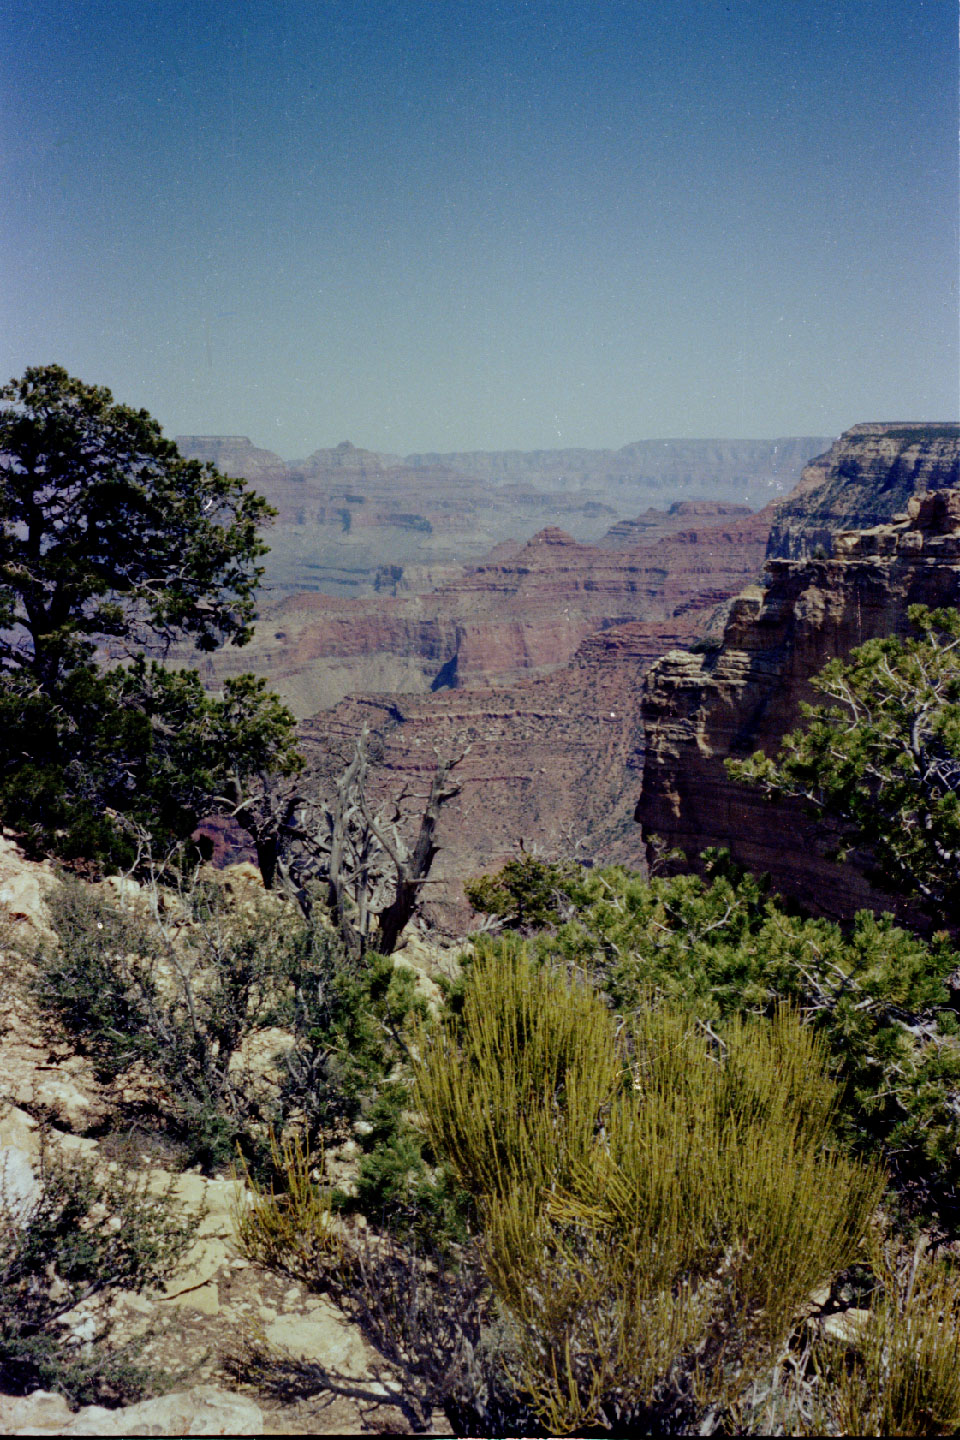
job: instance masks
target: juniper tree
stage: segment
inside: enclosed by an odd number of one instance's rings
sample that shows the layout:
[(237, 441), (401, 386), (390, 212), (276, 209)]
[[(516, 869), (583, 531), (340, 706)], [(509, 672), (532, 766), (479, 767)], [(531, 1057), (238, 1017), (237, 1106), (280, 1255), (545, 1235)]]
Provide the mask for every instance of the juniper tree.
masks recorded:
[[(0, 809), (0, 815), (38, 849), (118, 855), (125, 849), (119, 815), (167, 839), (189, 834), (224, 768), (239, 754), (255, 766), (291, 771), (297, 766), (292, 715), (251, 676), (234, 681), (221, 702), (205, 696), (195, 671), (170, 672), (157, 663), (173, 641), (191, 639), (201, 652), (249, 640), (264, 544), (259, 533), (274, 511), (241, 480), (223, 475), (211, 465), (184, 458), (147, 411), (116, 404), (109, 390), (72, 378), (60, 365), (32, 367), (0, 390)], [(122, 665), (105, 668), (110, 650)]]

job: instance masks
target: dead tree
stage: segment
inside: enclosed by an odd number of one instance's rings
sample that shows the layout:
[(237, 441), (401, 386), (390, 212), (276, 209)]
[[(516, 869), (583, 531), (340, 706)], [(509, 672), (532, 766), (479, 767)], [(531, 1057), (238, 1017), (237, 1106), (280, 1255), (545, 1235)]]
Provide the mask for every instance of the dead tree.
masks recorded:
[[(442, 806), (460, 793), (460, 785), (451, 779), (451, 771), (465, 758), (466, 750), (454, 758), (437, 757), (437, 764), (428, 795), (417, 797), (406, 788), (387, 805), (374, 812), (367, 794), (369, 762), (366, 727), (358, 740), (353, 758), (337, 782), (334, 799), (316, 817), (306, 849), (326, 882), (329, 903), (345, 946), (357, 956), (372, 948), (388, 955), (395, 949), (402, 931), (415, 914), (438, 848), (436, 829)], [(416, 840), (411, 850), (402, 834), (401, 823), (415, 817), (407, 802), (423, 803)]]
[[(228, 794), (218, 798), (220, 812), (236, 819), (254, 841), (265, 888), (281, 887), (294, 896), (306, 915), (310, 913), (318, 885), (325, 888), (327, 900), (345, 947), (356, 957), (372, 949), (388, 955), (396, 946), (404, 928), (418, 910), (423, 889), (439, 847), (436, 832), (441, 809), (462, 788), (450, 775), (469, 751), (450, 758), (438, 757), (428, 794), (417, 796), (407, 787), (388, 804), (374, 810), (368, 796), (369, 757), (367, 728), (363, 728), (350, 763), (336, 782), (334, 793), (329, 802), (306, 800), (301, 780), (285, 787), (260, 780), (242, 784), (238, 775)], [(415, 843), (410, 849), (402, 832), (415, 825), (418, 806), (422, 805)]]

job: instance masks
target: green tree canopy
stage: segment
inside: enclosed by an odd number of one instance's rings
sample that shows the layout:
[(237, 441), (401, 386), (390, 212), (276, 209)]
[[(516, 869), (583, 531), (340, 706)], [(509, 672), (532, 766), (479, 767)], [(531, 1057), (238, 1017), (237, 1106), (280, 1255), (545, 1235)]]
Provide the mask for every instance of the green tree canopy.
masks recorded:
[(912, 606), (908, 614), (918, 634), (906, 639), (873, 639), (852, 652), (847, 661), (832, 660), (812, 683), (829, 697), (828, 703), (804, 707), (806, 725), (787, 735), (775, 760), (758, 751), (750, 760), (726, 762), (733, 777), (762, 785), (768, 792), (803, 797), (814, 810), (839, 822), (850, 843), (872, 855), (874, 876), (887, 887), (916, 897), (936, 921), (957, 928), (960, 918), (960, 611)]
[(239, 645), (248, 639), (254, 611), (253, 594), (261, 573), (254, 562), (267, 551), (258, 530), (274, 512), (240, 480), (221, 475), (212, 465), (184, 459), (148, 412), (114, 404), (110, 390), (73, 379), (61, 366), (32, 367), (0, 390), (0, 479), (0, 627), (0, 666), (4, 671), (27, 669), (47, 688), (92, 653), (96, 642), (110, 636), (141, 646), (192, 634), (199, 649), (210, 650), (227, 639)]
[[(188, 835), (230, 778), (293, 773), (299, 766), (292, 714), (252, 675), (231, 680), (220, 700), (207, 696), (195, 670), (170, 671), (156, 661), (172, 641), (191, 638), (200, 651), (249, 640), (264, 544), (259, 529), (275, 512), (241, 481), (181, 455), (148, 412), (115, 404), (109, 389), (83, 384), (58, 366), (32, 367), (0, 390), (0, 813), (35, 849), (130, 858), (130, 833), (146, 834), (163, 844)], [(105, 669), (108, 648), (125, 663)]]

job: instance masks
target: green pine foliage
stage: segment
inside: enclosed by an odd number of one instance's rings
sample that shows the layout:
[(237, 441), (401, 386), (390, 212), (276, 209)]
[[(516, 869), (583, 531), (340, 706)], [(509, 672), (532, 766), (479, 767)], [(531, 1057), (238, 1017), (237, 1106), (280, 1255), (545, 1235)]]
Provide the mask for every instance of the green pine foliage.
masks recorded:
[(549, 863), (525, 851), (515, 860), (511, 860), (495, 875), (487, 875), (468, 881), (464, 886), (467, 899), (477, 912), (497, 917), (507, 928), (520, 930), (537, 929), (559, 920), (567, 905), (569, 891), (576, 874), (574, 867)]
[[(207, 698), (196, 670), (169, 671), (155, 660), (173, 640), (192, 639), (200, 651), (248, 641), (252, 632), (255, 592), (262, 570), (255, 562), (267, 551), (259, 533), (274, 511), (242, 481), (182, 457), (148, 413), (115, 404), (109, 390), (84, 384), (56, 365), (32, 368), (0, 390), (0, 788), (0, 815), (31, 851), (129, 866), (147, 841), (156, 855), (189, 836), (204, 813), (222, 807), (223, 788), (295, 774), (300, 765), (291, 712), (252, 675), (231, 679), (218, 699)], [(125, 663), (108, 669), (103, 661), (110, 653), (124, 655)], [(237, 792), (230, 789), (228, 809), (236, 809)]]
[(839, 858), (855, 844), (872, 856), (872, 873), (882, 886), (916, 897), (938, 924), (954, 925), (960, 908), (960, 613), (955, 609), (932, 610), (915, 604), (909, 611), (914, 637), (873, 639), (843, 659), (832, 660), (812, 683), (828, 697), (827, 703), (804, 707), (805, 725), (786, 736), (776, 760), (758, 752), (748, 761), (727, 761), (727, 770), (735, 778), (762, 786), (767, 792), (801, 796), (816, 813), (838, 822), (845, 837)]
[[(532, 952), (542, 961), (559, 960), (591, 976), (618, 1014), (630, 1015), (651, 992), (681, 1004), (700, 1020), (714, 1025), (738, 1014), (772, 1015), (780, 1003), (795, 1005), (826, 1044), (830, 1073), (840, 1089), (840, 1130), (861, 1152), (883, 1156), (905, 1207), (954, 1223), (956, 1183), (960, 1180), (960, 1040), (950, 980), (958, 965), (958, 955), (943, 937), (928, 942), (896, 926), (891, 919), (861, 912), (847, 933), (831, 922), (804, 917), (719, 853), (707, 854), (705, 878), (687, 874), (649, 880), (619, 869), (587, 872), (569, 889), (570, 919), (527, 940)], [(494, 942), (480, 937), (475, 946), (483, 954)]]

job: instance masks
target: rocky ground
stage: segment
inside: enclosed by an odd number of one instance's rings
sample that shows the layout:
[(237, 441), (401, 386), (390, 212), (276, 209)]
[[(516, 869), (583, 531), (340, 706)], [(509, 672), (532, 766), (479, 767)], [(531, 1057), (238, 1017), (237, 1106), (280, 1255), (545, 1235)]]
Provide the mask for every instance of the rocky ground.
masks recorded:
[[(197, 1171), (173, 1174), (163, 1164), (164, 1155), (140, 1156), (158, 1192), (170, 1183), (184, 1214), (196, 1217), (196, 1241), (181, 1270), (163, 1292), (119, 1294), (110, 1306), (116, 1340), (146, 1336), (142, 1360), (158, 1371), (170, 1393), (116, 1410), (88, 1406), (72, 1414), (61, 1396), (45, 1392), (22, 1397), (0, 1395), (0, 1434), (312, 1434), (409, 1433), (417, 1422), (402, 1380), (328, 1298), (258, 1267), (242, 1256), (234, 1236), (233, 1212), (244, 1203), (244, 1188), (231, 1178), (206, 1179)], [(110, 1094), (96, 1081), (86, 1061), (44, 1038), (8, 947), (2, 972), (3, 1023), (0, 1029), (0, 1164), (7, 1192), (30, 1196), (44, 1132), (52, 1149), (104, 1165), (114, 1163), (119, 1141), (109, 1134)], [(9, 837), (0, 837), (0, 923), (21, 951), (46, 930), (43, 893), (55, 880), (50, 867), (25, 861)], [(243, 1378), (250, 1344), (287, 1363), (283, 1397), (259, 1392)], [(422, 942), (413, 942), (400, 960), (421, 969), (431, 961)], [(75, 1311), (66, 1320), (81, 1334), (90, 1317)], [(442, 1414), (435, 1428), (424, 1433), (445, 1433)]]

